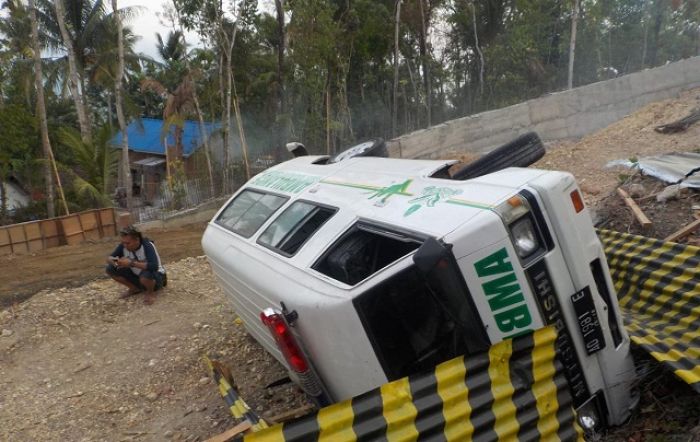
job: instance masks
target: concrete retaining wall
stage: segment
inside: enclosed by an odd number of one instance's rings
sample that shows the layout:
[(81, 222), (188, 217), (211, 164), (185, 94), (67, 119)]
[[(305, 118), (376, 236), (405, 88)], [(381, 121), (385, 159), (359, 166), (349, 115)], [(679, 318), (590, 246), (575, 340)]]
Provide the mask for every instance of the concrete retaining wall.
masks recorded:
[(544, 141), (581, 137), (607, 126), (651, 102), (670, 98), (685, 90), (700, 86), (700, 57), (695, 57), (663, 66), (549, 95), (511, 106), (449, 121), (429, 128), (407, 134), (387, 142), (390, 156), (408, 158), (435, 158), (461, 152), (484, 153), (526, 132), (536, 131)]

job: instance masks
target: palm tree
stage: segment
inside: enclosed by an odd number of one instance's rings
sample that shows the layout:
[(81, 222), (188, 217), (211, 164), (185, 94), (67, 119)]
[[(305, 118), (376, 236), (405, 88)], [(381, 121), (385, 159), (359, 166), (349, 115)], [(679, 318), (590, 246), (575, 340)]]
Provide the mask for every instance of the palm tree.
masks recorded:
[(8, 0), (2, 3), (2, 9), (7, 11), (7, 15), (0, 20), (0, 32), (2, 36), (0, 40), (3, 50), (1, 56), (8, 63), (3, 63), (3, 68), (8, 70), (3, 72), (9, 81), (19, 81), (19, 90), (23, 91), (27, 109), (32, 107), (33, 76), (32, 65), (33, 52), (31, 38), (31, 24), (28, 9), (21, 0)]
[(116, 108), (119, 124), (122, 135), (122, 175), (123, 184), (126, 189), (127, 208), (131, 208), (132, 194), (132, 182), (129, 161), (127, 123), (124, 115), (122, 99), (122, 90), (125, 67), (123, 33), (121, 20), (117, 6), (117, 0), (112, 0), (113, 13), (117, 29), (118, 43), (118, 65), (115, 82)]
[(91, 142), (87, 143), (83, 141), (80, 134), (74, 128), (61, 128), (58, 132), (58, 140), (60, 144), (68, 148), (72, 154), (75, 166), (60, 165), (62, 172), (72, 177), (72, 186), (77, 195), (82, 198), (86, 206), (91, 207), (97, 206), (102, 207), (112, 205), (110, 195), (119, 162), (119, 151), (110, 146), (110, 141), (114, 134), (109, 125), (105, 124), (97, 130)]
[(158, 53), (163, 60), (167, 68), (171, 68), (174, 63), (178, 63), (182, 61), (186, 55), (186, 47), (183, 41), (183, 35), (181, 31), (178, 30), (174, 31), (169, 31), (165, 41), (163, 39), (160, 33), (156, 33), (157, 42), (156, 47)]
[(54, 0), (55, 15), (62, 39), (63, 45), (67, 52), (67, 56), (69, 68), (69, 87), (75, 106), (78, 118), (82, 139), (84, 143), (89, 143), (92, 137), (90, 123), (88, 119), (84, 85), (81, 91), (79, 85), (78, 67), (74, 44), (65, 22), (65, 17), (64, 4), (63, 0)]
[[(46, 161), (44, 169), (44, 176), (46, 185), (47, 203), (47, 213), (50, 218), (55, 216), (54, 195), (54, 184), (49, 161), (53, 162), (53, 155), (48, 135), (48, 129), (44, 96), (41, 65), (39, 37), (38, 32), (38, 24), (34, 4), (34, 0), (29, 0), (28, 6), (31, 25), (31, 32), (34, 66), (34, 76), (37, 95), (37, 111), (40, 122), (41, 135), (44, 154)], [(68, 211), (64, 200), (64, 206), (67, 214)]]
[[(186, 74), (178, 86), (172, 91), (168, 90), (163, 84), (156, 80), (149, 78), (142, 80), (141, 87), (144, 90), (149, 90), (157, 93), (165, 100), (165, 104), (163, 112), (163, 127), (162, 136), (164, 140), (166, 156), (166, 164), (169, 184), (171, 181), (174, 168), (181, 166), (183, 154), (182, 137), (184, 122), (188, 114), (192, 113), (194, 103), (193, 98), (194, 85), (190, 76)], [(174, 125), (174, 146), (167, 145), (167, 137), (170, 131)]]

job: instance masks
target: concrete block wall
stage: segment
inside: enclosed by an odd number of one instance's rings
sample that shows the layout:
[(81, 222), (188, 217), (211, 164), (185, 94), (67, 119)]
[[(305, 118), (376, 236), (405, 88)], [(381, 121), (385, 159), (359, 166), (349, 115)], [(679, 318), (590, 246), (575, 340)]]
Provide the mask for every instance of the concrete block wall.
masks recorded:
[(406, 158), (437, 158), (462, 152), (485, 153), (526, 132), (536, 131), (544, 141), (582, 137), (607, 126), (651, 102), (671, 98), (682, 91), (700, 86), (700, 57), (694, 57), (663, 66), (579, 87), (574, 89), (551, 94), (511, 106), (449, 121), (387, 141), (390, 156)]

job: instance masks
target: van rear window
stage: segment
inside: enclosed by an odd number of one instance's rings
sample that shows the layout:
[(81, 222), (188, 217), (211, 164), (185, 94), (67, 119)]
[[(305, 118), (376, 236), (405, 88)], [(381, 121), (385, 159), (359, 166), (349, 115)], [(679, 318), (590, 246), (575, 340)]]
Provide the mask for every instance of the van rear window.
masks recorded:
[(285, 203), (288, 198), (277, 195), (250, 190), (244, 190), (225, 208), (217, 219), (216, 223), (225, 227), (242, 236), (247, 238), (253, 235), (271, 216), (275, 212)]
[(469, 347), (468, 340), (478, 340), (478, 336), (472, 336), (464, 332), (462, 327), (456, 323), (453, 312), (449, 312), (440, 300), (450, 297), (444, 293), (436, 293), (443, 288), (429, 285), (415, 266), (410, 266), (359, 296), (353, 302), (387, 377), (391, 381), (431, 368), (440, 363), (461, 355), (468, 354)]
[(259, 243), (287, 256), (295, 254), (304, 243), (335, 213), (336, 209), (323, 206), (303, 201), (296, 201), (283, 211), (267, 228), (260, 236), (258, 240)]
[(383, 268), (414, 251), (420, 246), (421, 242), (414, 238), (395, 232), (384, 230), (378, 227), (359, 223), (354, 226), (338, 241), (314, 264), (312, 268), (339, 281), (349, 285), (355, 285)]

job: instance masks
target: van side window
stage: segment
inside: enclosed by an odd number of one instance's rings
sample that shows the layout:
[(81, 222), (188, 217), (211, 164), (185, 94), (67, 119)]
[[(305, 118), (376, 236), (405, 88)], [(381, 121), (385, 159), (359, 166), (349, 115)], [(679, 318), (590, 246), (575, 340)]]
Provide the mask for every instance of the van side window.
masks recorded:
[(338, 241), (314, 264), (312, 268), (339, 281), (350, 285), (354, 285), (418, 248), (421, 243), (416, 239), (399, 233), (386, 231), (373, 226), (358, 223), (354, 226)]
[(259, 243), (288, 256), (295, 254), (304, 243), (335, 213), (337, 209), (321, 206), (303, 201), (296, 201), (283, 211), (267, 228), (258, 239)]
[(253, 235), (267, 219), (285, 203), (288, 198), (280, 196), (251, 190), (244, 190), (223, 210), (220, 216), (216, 219), (216, 223), (225, 227), (242, 236), (247, 238)]

